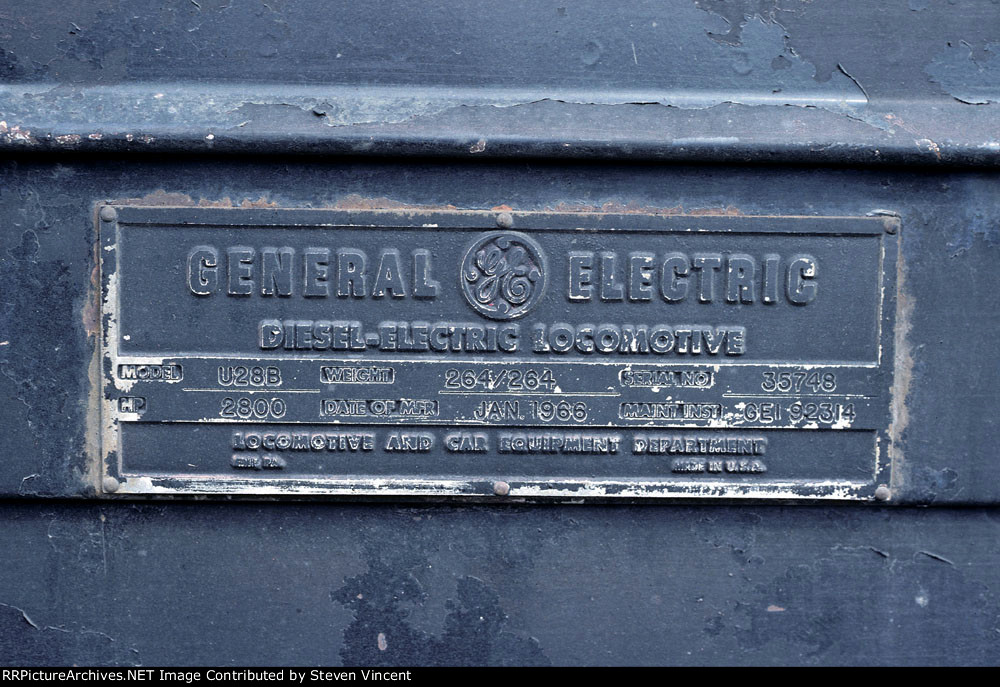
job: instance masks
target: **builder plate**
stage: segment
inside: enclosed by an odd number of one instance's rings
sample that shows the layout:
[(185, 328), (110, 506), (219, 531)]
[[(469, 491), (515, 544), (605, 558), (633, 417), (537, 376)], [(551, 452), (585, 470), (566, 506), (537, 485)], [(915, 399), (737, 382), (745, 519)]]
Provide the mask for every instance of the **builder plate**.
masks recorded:
[(891, 217), (734, 216), (395, 210), (390, 211), (107, 206), (99, 210), (102, 284), (104, 492), (117, 495), (184, 495), (549, 498), (560, 500), (630, 498), (874, 499), (878, 485), (889, 482), (889, 432), (899, 224)]

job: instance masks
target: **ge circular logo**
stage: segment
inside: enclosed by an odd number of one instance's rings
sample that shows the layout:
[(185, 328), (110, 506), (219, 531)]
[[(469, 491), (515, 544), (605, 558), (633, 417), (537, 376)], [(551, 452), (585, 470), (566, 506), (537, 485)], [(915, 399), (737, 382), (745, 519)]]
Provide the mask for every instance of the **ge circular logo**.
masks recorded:
[(461, 280), (462, 292), (472, 307), (487, 318), (498, 320), (508, 320), (518, 318), (528, 313), (541, 298), (545, 285), (545, 263), (543, 250), (531, 237), (518, 232), (500, 231), (483, 234), (470, 246), (462, 261)]

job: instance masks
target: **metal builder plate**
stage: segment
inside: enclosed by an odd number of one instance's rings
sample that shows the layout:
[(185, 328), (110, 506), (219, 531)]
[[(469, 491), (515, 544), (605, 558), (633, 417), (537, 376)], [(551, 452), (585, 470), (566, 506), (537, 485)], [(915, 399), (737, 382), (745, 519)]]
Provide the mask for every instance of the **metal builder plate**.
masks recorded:
[(107, 207), (100, 209), (103, 331), (105, 493), (136, 494), (554, 497), (560, 499), (681, 497), (874, 499), (879, 484), (887, 483), (898, 222), (882, 217), (675, 216), (648, 214), (443, 212)]

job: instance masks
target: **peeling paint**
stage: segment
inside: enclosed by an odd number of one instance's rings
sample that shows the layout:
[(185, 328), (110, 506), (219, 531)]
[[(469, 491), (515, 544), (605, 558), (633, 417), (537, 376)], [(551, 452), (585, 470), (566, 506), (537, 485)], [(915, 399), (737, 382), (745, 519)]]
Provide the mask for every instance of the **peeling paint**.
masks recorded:
[(964, 41), (949, 43), (925, 69), (928, 75), (954, 98), (960, 102), (973, 105), (983, 105), (1000, 102), (1000, 42), (987, 43), (983, 48), (978, 59), (972, 46)]
[[(366, 125), (392, 125), (441, 116), (449, 111), (473, 108), (509, 108), (549, 102), (576, 105), (642, 106), (649, 105), (696, 110), (734, 103), (751, 107), (782, 107), (821, 108), (879, 126), (883, 123), (864, 114), (869, 101), (859, 82), (842, 70), (824, 82), (817, 81), (815, 68), (790, 49), (781, 25), (754, 17), (743, 25), (736, 44), (715, 41), (708, 32), (688, 43), (689, 61), (728, 64), (742, 78), (730, 84), (726, 75), (712, 76), (697, 88), (636, 88), (623, 91), (571, 90), (560, 88), (490, 88), (428, 87), (384, 88), (358, 85), (350, 88), (287, 87), (270, 95), (251, 95), (243, 88), (221, 83), (199, 95), (170, 84), (151, 84), (122, 91), (114, 87), (98, 86), (86, 88), (86, 96), (107, 113), (117, 112), (116, 121), (123, 123), (118, 132), (102, 131), (85, 133), (93, 141), (109, 135), (143, 139), (140, 132), (152, 126), (176, 126), (195, 119), (216, 122), (200, 135), (210, 145), (222, 130), (246, 127), (251, 130), (270, 121), (281, 122), (297, 114), (330, 127)], [(80, 90), (29, 85), (0, 88), (0, 112), (38, 113), (41, 102), (48, 111), (62, 98), (79, 98), (84, 94)], [(732, 144), (735, 138), (680, 138), (673, 145)], [(77, 132), (66, 131), (51, 133), (60, 144), (76, 143)], [(693, 7), (676, 9), (695, 22), (706, 16)], [(89, 108), (63, 124), (93, 122)], [(486, 150), (486, 139), (480, 139), (468, 148), (474, 154)], [(783, 68), (774, 69), (774, 61), (780, 58)]]

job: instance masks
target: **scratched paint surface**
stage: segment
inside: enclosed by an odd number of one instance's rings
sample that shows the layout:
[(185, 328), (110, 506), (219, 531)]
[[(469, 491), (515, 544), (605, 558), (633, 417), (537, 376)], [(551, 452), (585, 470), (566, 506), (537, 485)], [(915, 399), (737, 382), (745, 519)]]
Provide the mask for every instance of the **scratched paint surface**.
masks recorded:
[(234, 5), (222, 2), (176, 4), (99, 2), (43, 3), (8, 8), (0, 31), (0, 144), (7, 148), (176, 150), (183, 149), (508, 156), (525, 151), (559, 157), (607, 157), (613, 140), (619, 157), (690, 159), (760, 159), (994, 164), (1000, 137), (996, 127), (998, 6), (985, 1), (965, 3), (960, 13), (944, 2), (912, 6), (904, 0), (865, 3), (844, 20), (836, 4), (781, 0), (726, 3), (701, 0), (664, 5), (646, 2), (573, 4), (525, 3), (496, 7), (447, 2), (417, 9), (404, 2), (339, 8), (329, 22), (315, 20), (330, 13), (321, 2)]
[[(750, 664), (997, 664), (998, 660), (997, 466), (1000, 310), (995, 282), (1000, 246), (998, 161), (997, 3), (902, 0), (850, 3), (761, 0), (678, 3), (461, 4), (347, 3), (289, 2), (48, 0), (0, 3), (0, 309), (0, 551), (0, 654), (5, 662), (44, 664)], [(834, 216), (897, 213), (905, 230), (900, 247), (891, 442), (894, 446), (891, 507), (759, 505), (433, 505), (298, 503), (82, 502), (97, 495), (100, 293), (96, 207), (106, 202), (170, 206), (389, 209)]]
[(991, 509), (858, 509), (854, 507), (626, 507), (620, 506), (414, 507), (338, 504), (7, 504), (0, 512), (0, 546), (16, 552), (0, 569), (0, 646), (5, 664), (230, 665), (773, 665), (995, 665), (1000, 655), (996, 637), (1000, 611), (996, 582), (998, 521)]

